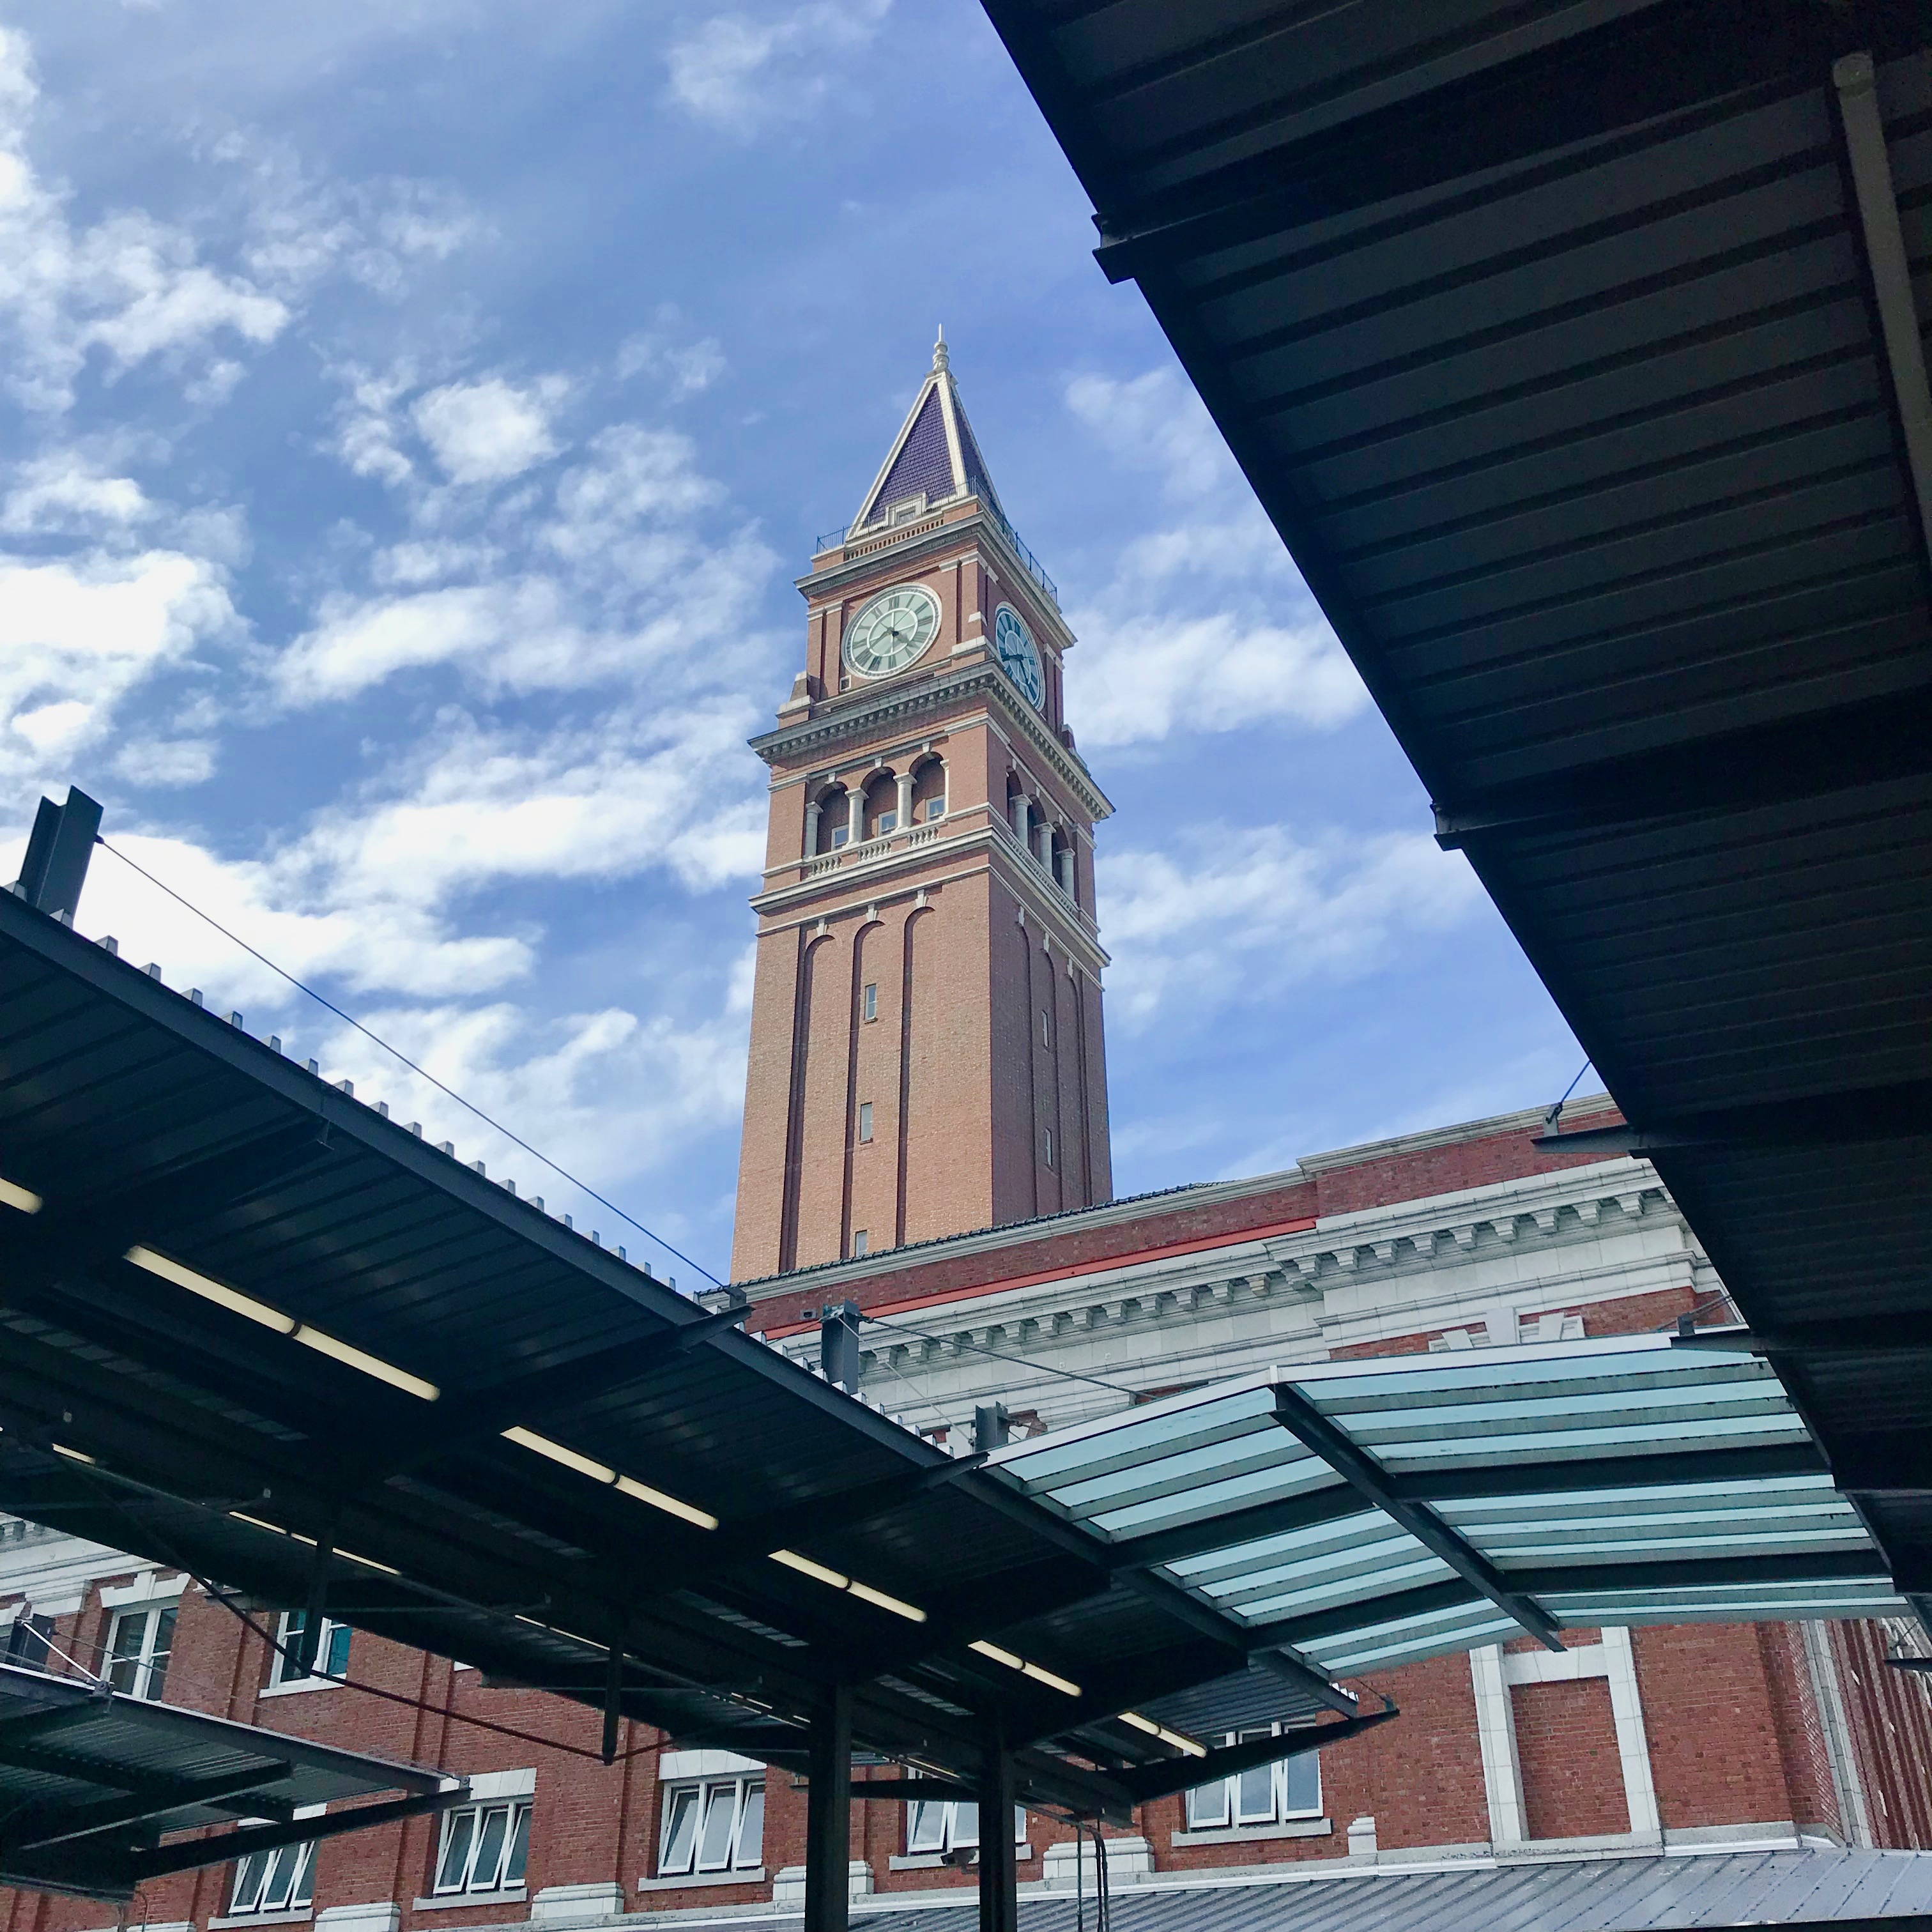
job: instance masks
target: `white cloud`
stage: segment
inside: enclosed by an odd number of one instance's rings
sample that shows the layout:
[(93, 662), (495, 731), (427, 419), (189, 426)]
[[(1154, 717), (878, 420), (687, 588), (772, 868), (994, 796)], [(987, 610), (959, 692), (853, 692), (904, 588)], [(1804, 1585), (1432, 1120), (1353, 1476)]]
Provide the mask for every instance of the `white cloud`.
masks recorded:
[(679, 400), (705, 390), (724, 372), (728, 363), (722, 346), (714, 336), (680, 341), (683, 318), (674, 304), (661, 305), (656, 328), (632, 334), (619, 347), (615, 364), (618, 379), (624, 381), (642, 372), (659, 376), (666, 382), (671, 400)]
[(446, 475), (458, 484), (496, 482), (514, 477), (555, 454), (557, 446), (550, 432), (550, 411), (561, 398), (563, 387), (553, 378), (532, 388), (519, 388), (497, 377), (478, 382), (449, 383), (418, 398), (412, 410), (412, 420)]
[(187, 788), (205, 782), (214, 772), (218, 747), (213, 740), (202, 738), (167, 740), (143, 737), (130, 741), (116, 758), (114, 767), (117, 775), (134, 785), (158, 789)]
[(1101, 446), (1122, 463), (1152, 472), (1180, 520), (1130, 539), (1112, 561), (1100, 590), (1068, 614), (1082, 644), (1068, 660), (1069, 704), (1084, 745), (1093, 748), (1162, 741), (1178, 733), (1222, 732), (1284, 724), (1318, 730), (1334, 729), (1366, 707), (1366, 691), (1238, 471), (1205, 410), (1174, 370), (1162, 368), (1126, 381), (1085, 374), (1068, 385), (1067, 407)]
[(56, 772), (107, 734), (121, 700), (160, 667), (182, 661), (202, 640), (220, 637), (236, 626), (236, 616), (218, 570), (206, 560), (156, 549), (123, 558), (97, 555), (53, 562), (0, 556), (0, 775), (10, 782)]
[(772, 122), (809, 114), (826, 98), (838, 64), (872, 39), (890, 10), (892, 0), (812, 0), (758, 16), (737, 10), (712, 16), (673, 43), (668, 54), (671, 97), (689, 112), (730, 132), (748, 136)]
[(154, 518), (158, 509), (133, 478), (102, 475), (74, 449), (62, 449), (20, 464), (16, 473), (18, 479), (0, 502), (0, 530), (12, 534), (120, 533)]
[(1201, 1013), (1234, 1001), (1268, 1000), (1286, 986), (1312, 977), (1356, 978), (1384, 964), (1396, 942), (1454, 926), (1483, 902), (1480, 886), (1460, 854), (1444, 854), (1426, 834), (1328, 835), (1304, 843), (1284, 828), (1189, 827), (1167, 851), (1124, 852), (1102, 856), (1098, 887), (1114, 964), (1109, 979), (1109, 1009), (1129, 1029), (1148, 1023), (1158, 1012)]

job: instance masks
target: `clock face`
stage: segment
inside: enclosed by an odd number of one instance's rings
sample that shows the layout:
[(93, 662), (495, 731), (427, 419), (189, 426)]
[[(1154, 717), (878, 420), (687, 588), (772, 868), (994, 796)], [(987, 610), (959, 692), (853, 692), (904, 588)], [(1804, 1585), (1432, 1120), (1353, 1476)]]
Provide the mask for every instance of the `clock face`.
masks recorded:
[(1036, 710), (1042, 704), (1044, 687), (1040, 653), (1028, 626), (1010, 604), (1001, 604), (997, 611), (994, 628), (995, 648), (1000, 662), (1015, 684)]
[(904, 668), (920, 657), (936, 636), (940, 623), (938, 600), (922, 586), (908, 584), (886, 592), (865, 606), (845, 632), (842, 652), (848, 666), (857, 674), (868, 677), (881, 676)]

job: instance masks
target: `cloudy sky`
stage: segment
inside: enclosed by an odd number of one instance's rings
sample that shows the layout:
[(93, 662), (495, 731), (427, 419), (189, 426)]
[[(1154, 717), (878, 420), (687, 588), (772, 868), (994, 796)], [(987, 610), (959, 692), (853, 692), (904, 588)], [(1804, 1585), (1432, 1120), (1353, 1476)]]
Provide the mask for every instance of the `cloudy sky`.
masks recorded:
[[(979, 10), (963, 0), (817, 0), (727, 7), (620, 0), (4, 0), (0, 5), (0, 865), (10, 878), (37, 796), (76, 781), (102, 799), (120, 849), (712, 1269), (728, 1255), (748, 1014), (748, 896), (761, 850), (762, 768), (743, 746), (786, 692), (803, 646), (796, 577), (818, 534), (849, 519), (946, 327), (964, 398), (1007, 508), (1052, 572), (1082, 644), (1069, 662), (1069, 716), (1118, 814), (1101, 832), (1118, 1191), (1285, 1166), (1301, 1153), (1554, 1099), (1582, 1057), (1460, 860), (1433, 847), (1424, 798), (1131, 289), (1108, 289), (1093, 262), (1088, 206)], [(582, 1198), (103, 854), (79, 922), (429, 1131), (596, 1224)]]

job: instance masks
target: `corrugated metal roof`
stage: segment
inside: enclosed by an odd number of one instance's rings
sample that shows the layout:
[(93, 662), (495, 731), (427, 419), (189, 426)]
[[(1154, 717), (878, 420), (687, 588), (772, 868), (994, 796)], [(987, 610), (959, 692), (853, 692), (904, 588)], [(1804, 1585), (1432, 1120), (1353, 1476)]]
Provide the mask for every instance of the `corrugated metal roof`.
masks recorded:
[[(1439, 837), (1462, 848), (1546, 983), (1911, 1589), (1932, 1577), (1928, 1490), (1926, 1130), (1932, 1096), (1932, 578), (1901, 399), (1870, 258), (1870, 223), (1895, 223), (1907, 286), (1882, 298), (1932, 323), (1932, 77), (1924, 8), (1897, 0), (1638, 0), (1290, 8), (1258, 0), (1178, 9), (1143, 0), (984, 0), (1097, 208), (1108, 274), (1136, 279), (1436, 804)], [(1844, 128), (1865, 53), (1893, 194), (1858, 193)]]
[(463, 1781), (432, 1771), (136, 1698), (14, 1665), (0, 1664), (0, 1810), (8, 1825), (0, 1854), (0, 1882), (124, 1898), (145, 1879), (170, 1870), (230, 1861), (247, 1847), (229, 1836), (157, 1849), (160, 1834), (268, 1816), (290, 1821), (294, 1809), (388, 1793), (401, 1794), (362, 1822), (375, 1824), (436, 1808), (464, 1796)]
[[(624, 1652), (618, 1708), (674, 1732), (788, 1762), (827, 1683), (857, 1679), (854, 1732), (864, 1749), (971, 1776), (992, 1714), (1020, 1749), (1021, 1787), (1041, 1801), (1126, 1813), (1126, 1790), (1066, 1768), (1063, 1748), (1157, 1776), (1186, 1757), (1173, 1741), (1112, 1720), (1144, 1699), (1238, 1675), (1254, 1642), (1239, 1625), (1162, 1578), (1115, 1568), (1056, 1517), (715, 1316), (12, 896), (0, 895), (0, 1174), (15, 1192), (0, 1196), (0, 1507), (295, 1606), (308, 1603), (320, 1562), (332, 1615), (521, 1682), (608, 1705), (608, 1648)], [(1247, 1717), (1296, 1720), (1355, 1706), (1316, 1671), (1286, 1660), (1245, 1678)]]

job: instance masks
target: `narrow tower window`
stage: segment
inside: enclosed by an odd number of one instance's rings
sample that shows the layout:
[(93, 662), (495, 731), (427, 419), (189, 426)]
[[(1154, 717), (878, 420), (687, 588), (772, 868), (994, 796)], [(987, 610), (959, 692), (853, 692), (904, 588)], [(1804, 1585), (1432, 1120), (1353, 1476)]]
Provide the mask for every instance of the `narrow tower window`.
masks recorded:
[(873, 1022), (878, 1018), (878, 989), (876, 983), (868, 983), (863, 986), (862, 995), (862, 1014), (864, 1022)]
[(859, 1108), (858, 1139), (862, 1143), (868, 1143), (873, 1140), (873, 1103), (870, 1102), (861, 1102)]
[(1048, 1010), (1042, 1008), (1040, 1015), (1041, 1022), (1041, 1037), (1042, 1047), (1050, 1049), (1052, 1044), (1050, 1018)]
[(868, 1230), (861, 1229), (854, 1232), (852, 1245), (853, 1256), (856, 1258), (866, 1256), (869, 1250), (869, 1240)]
[(1054, 1165), (1054, 1138), (1052, 1129), (1046, 1129), (1045, 1132), (1044, 1147), (1046, 1165), (1051, 1169)]

